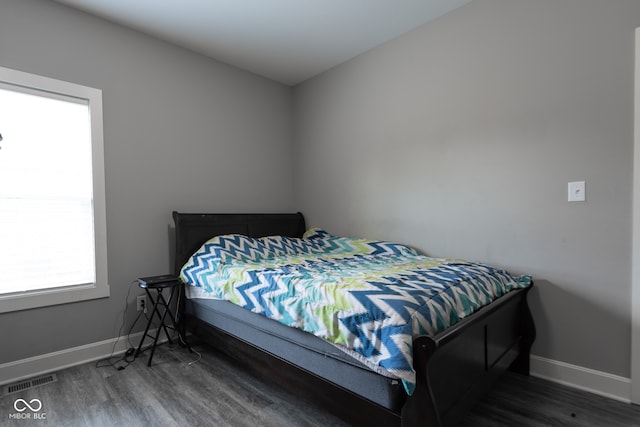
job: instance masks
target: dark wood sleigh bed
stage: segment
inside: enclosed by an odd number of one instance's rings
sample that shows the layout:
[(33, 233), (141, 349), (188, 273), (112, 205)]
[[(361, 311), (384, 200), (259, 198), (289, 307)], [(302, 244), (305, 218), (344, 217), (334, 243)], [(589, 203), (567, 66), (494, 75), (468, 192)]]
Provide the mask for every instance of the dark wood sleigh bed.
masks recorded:
[[(408, 397), (397, 381), (382, 377), (354, 363), (333, 357), (317, 343), (321, 339), (270, 320), (256, 326), (252, 317), (263, 317), (245, 310), (238, 315), (227, 301), (219, 301), (214, 306), (181, 297), (180, 323), (186, 330), (233, 357), (254, 375), (304, 397), (353, 425), (426, 426), (454, 426), (493, 385), (503, 372), (510, 369), (528, 376), (530, 349), (535, 337), (535, 329), (527, 302), (528, 288), (512, 291), (434, 337), (420, 336), (414, 340), (414, 368), (417, 374), (416, 391)], [(277, 235), (300, 238), (306, 230), (303, 214), (189, 214), (173, 212), (176, 239), (175, 270), (177, 275), (186, 261), (212, 236), (234, 233), (255, 237)]]

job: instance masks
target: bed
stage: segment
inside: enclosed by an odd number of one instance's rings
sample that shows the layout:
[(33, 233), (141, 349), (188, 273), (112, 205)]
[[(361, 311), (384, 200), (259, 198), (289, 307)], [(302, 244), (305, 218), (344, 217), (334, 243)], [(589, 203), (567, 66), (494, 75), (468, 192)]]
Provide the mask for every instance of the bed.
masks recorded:
[[(204, 297), (207, 290), (182, 284), (179, 309), (181, 329), (203, 339), (235, 359), (247, 370), (264, 380), (275, 383), (310, 400), (353, 425), (426, 426), (455, 425), (491, 387), (506, 369), (529, 375), (529, 352), (535, 337), (535, 329), (527, 302), (527, 296), (532, 284), (506, 292), (495, 300), (434, 334), (421, 334), (411, 338), (410, 347), (413, 376), (409, 382), (390, 368), (376, 369), (370, 361), (310, 333), (286, 325), (222, 299)], [(302, 214), (201, 214), (173, 212), (175, 227), (175, 274), (180, 275), (184, 265), (191, 262), (207, 241), (216, 236), (239, 235), (255, 238), (280, 235), (284, 239), (302, 239), (308, 231)]]

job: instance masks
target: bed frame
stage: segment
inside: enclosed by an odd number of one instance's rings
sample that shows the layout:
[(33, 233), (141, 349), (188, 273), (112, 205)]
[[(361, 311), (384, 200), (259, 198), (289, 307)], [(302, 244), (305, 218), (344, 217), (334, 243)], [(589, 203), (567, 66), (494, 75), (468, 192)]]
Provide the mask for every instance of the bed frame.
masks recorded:
[[(224, 351), (261, 379), (278, 384), (293, 392), (310, 400), (326, 410), (352, 424), (358, 425), (413, 426), (443, 426), (456, 425), (462, 418), (489, 390), (502, 373), (508, 369), (528, 375), (530, 349), (535, 337), (535, 328), (526, 299), (529, 288), (512, 291), (434, 337), (420, 336), (414, 340), (414, 368), (417, 373), (417, 385), (414, 394), (406, 398), (400, 408), (387, 408), (363, 398), (357, 391), (346, 389), (287, 361), (286, 355), (269, 353), (240, 337), (235, 337), (186, 313), (181, 316), (181, 327), (210, 343), (216, 348)], [(254, 237), (273, 235), (301, 237), (306, 228), (303, 214), (188, 214), (173, 212), (176, 236), (175, 270), (176, 274), (190, 256), (209, 238), (220, 234), (239, 233)]]

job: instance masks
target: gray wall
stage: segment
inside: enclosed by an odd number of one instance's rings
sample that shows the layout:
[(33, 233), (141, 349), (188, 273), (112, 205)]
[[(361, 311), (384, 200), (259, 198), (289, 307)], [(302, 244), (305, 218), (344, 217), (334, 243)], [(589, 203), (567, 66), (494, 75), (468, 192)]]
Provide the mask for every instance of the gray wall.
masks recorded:
[[(140, 276), (170, 272), (170, 229), (172, 211), (292, 211), (291, 92), (289, 88), (52, 2), (32, 0), (2, 0), (0, 7), (0, 66), (11, 68), (103, 89), (108, 253), (111, 298), (0, 315), (0, 363), (11, 361), (117, 337), (130, 281)], [(129, 311), (123, 332), (127, 331), (135, 316), (134, 296), (140, 292), (134, 285), (129, 301)]]
[[(630, 376), (630, 344), (631, 192), (633, 143), (634, 29), (640, 25), (640, 3), (636, 0), (475, 0), (468, 5), (294, 88), (294, 143), (297, 208), (305, 212), (309, 224), (322, 226), (336, 233), (404, 241), (434, 256), (458, 257), (493, 263), (515, 272), (532, 274), (537, 285), (531, 297), (538, 333), (533, 354), (626, 377)], [(567, 203), (567, 182), (586, 180), (587, 202)]]
[[(629, 377), (631, 187), (633, 136), (633, 29), (640, 25), (640, 3), (636, 0), (479, 0), (296, 87), (291, 89), (51, 2), (35, 0), (2, 0), (0, 7), (0, 65), (103, 89), (110, 298), (0, 315), (0, 363), (117, 337), (129, 284), (136, 277), (170, 271), (170, 211), (304, 211), (310, 223), (337, 233), (402, 240), (432, 255), (462, 257), (497, 264), (518, 273), (533, 274), (537, 285), (531, 299), (539, 332), (533, 354)], [(567, 181), (587, 181), (587, 203), (566, 202)], [(134, 286), (128, 303), (131, 310), (137, 290)], [(124, 328), (130, 325), (135, 313), (129, 312)]]

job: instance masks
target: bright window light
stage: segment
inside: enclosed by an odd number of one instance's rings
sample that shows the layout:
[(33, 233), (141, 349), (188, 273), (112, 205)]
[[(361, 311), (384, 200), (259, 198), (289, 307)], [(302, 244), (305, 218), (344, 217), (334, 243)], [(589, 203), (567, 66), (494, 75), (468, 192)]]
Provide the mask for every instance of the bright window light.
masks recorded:
[(106, 243), (104, 237), (104, 185), (102, 159), (102, 120), (95, 115), (101, 112), (101, 94), (98, 90), (0, 68), (0, 208), (0, 312), (107, 296), (106, 271)]

